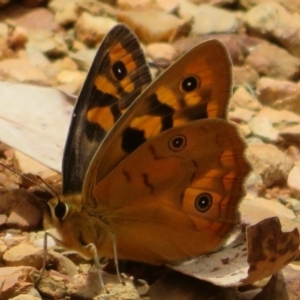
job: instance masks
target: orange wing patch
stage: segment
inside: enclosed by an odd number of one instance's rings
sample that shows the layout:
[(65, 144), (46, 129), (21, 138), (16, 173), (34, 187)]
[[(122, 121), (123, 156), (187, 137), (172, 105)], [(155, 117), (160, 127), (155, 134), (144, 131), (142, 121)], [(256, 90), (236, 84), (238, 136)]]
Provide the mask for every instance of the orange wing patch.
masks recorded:
[(95, 81), (94, 83), (96, 88), (103, 93), (109, 94), (119, 99), (120, 95), (119, 96), (118, 91), (116, 85), (107, 78), (107, 76), (103, 75), (98, 75), (97, 77), (96, 75)]
[(162, 126), (161, 117), (157, 116), (141, 116), (143, 117), (138, 117), (133, 120), (130, 125), (130, 127), (136, 129), (141, 130), (144, 132), (144, 136), (147, 140), (148, 139), (158, 134), (162, 131)]
[(97, 107), (90, 109), (87, 113), (87, 119), (89, 122), (98, 124), (100, 127), (107, 131), (111, 129), (115, 123), (115, 121), (114, 117), (111, 112), (110, 107)]

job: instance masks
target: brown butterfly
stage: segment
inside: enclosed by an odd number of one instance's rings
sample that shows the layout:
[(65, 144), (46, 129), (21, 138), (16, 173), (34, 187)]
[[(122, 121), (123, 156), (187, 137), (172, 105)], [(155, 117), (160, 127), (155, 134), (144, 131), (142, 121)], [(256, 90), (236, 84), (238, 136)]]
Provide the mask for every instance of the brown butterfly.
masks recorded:
[(50, 210), (46, 218), (57, 230), (63, 246), (77, 251), (88, 257), (94, 257), (93, 248), (102, 257), (114, 257), (117, 253), (119, 258), (156, 264), (172, 263), (213, 251), (219, 247), (239, 221), (238, 204), (244, 193), (243, 182), (249, 171), (249, 165), (244, 155), (245, 145), (236, 126), (226, 120), (227, 107), (231, 91), (231, 62), (225, 47), (216, 40), (207, 41), (197, 46), (184, 55), (152, 83), (149, 70), (138, 40), (127, 26), (120, 24), (113, 28), (104, 39), (97, 53), (75, 107), (63, 158), (63, 194), (60, 199), (54, 198), (48, 202)]

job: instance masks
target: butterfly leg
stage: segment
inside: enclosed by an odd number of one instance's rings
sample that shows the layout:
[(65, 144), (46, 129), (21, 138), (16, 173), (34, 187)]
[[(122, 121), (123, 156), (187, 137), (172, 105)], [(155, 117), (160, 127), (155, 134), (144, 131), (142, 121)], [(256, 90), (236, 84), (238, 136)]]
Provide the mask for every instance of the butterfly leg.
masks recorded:
[(62, 241), (47, 231), (46, 231), (44, 236), (43, 249), (43, 264), (42, 269), (40, 273), (40, 274), (36, 280), (35, 279), (34, 285), (37, 286), (37, 285), (42, 278), (44, 274), (46, 268), (47, 252), (48, 247), (47, 245), (48, 237), (50, 237), (54, 240), (56, 244), (63, 246), (64, 244)]
[[(41, 272), (38, 278), (35, 280), (34, 285), (37, 286), (37, 285), (43, 276), (45, 271), (46, 266), (47, 254), (47, 248), (48, 250), (47, 244), (47, 240), (48, 236), (52, 237), (55, 242), (63, 247), (64, 245), (63, 241), (62, 241), (47, 231), (46, 231), (44, 236), (43, 249), (43, 264)], [(99, 263), (99, 259), (96, 246), (92, 243), (89, 244), (84, 247), (92, 250), (94, 258), (95, 265), (98, 270), (98, 274), (99, 278), (100, 286), (104, 289), (106, 293), (109, 293), (104, 284), (103, 276), (102, 275), (102, 271), (101, 267)]]
[(43, 264), (42, 269), (40, 273), (40, 274), (36, 280), (35, 279), (34, 286), (38, 287), (37, 286), (39, 282), (42, 278), (44, 274), (46, 266), (47, 252), (47, 240), (48, 236), (50, 236), (56, 241), (54, 242), (60, 241), (57, 238), (52, 235), (47, 231), (46, 231), (44, 236), (43, 249)]
[(94, 261), (96, 267), (98, 271), (98, 274), (101, 287), (105, 290), (106, 293), (110, 293), (109, 292), (106, 288), (104, 284), (103, 276), (102, 275), (102, 271), (101, 267), (99, 263), (99, 258), (95, 244), (91, 243), (85, 246), (85, 248), (89, 249), (89, 248), (93, 251)]
[(118, 257), (117, 252), (117, 244), (115, 235), (112, 231), (110, 234), (111, 236), (113, 247), (114, 259), (115, 267), (117, 274), (117, 276), (119, 280), (122, 285), (125, 285), (125, 282), (122, 280), (121, 275), (119, 269)]
[[(41, 272), (39, 276), (35, 281), (34, 285), (36, 286), (39, 282), (44, 274), (46, 266), (47, 254), (47, 248), (48, 250), (47, 243), (47, 238), (50, 236), (56, 243), (57, 244), (62, 246), (63, 248), (64, 244), (63, 241), (62, 241), (47, 231), (46, 231), (44, 236), (43, 249), (43, 264)], [(108, 291), (105, 286), (104, 283), (102, 275), (101, 267), (99, 263), (99, 260), (96, 248), (96, 246), (92, 243), (85, 246), (87, 248), (91, 248), (93, 252), (94, 257), (95, 265), (98, 270), (100, 285), (105, 291), (107, 294), (108, 292)]]

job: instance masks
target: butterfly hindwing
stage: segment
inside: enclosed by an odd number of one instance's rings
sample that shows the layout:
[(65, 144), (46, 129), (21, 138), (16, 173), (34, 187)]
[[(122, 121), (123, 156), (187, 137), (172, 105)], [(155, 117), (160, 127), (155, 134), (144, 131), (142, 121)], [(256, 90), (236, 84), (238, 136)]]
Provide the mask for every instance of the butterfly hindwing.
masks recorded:
[(149, 69), (137, 38), (127, 26), (122, 24), (114, 27), (105, 37), (96, 55), (76, 104), (73, 115), (65, 148), (63, 162), (63, 194), (81, 192), (82, 188), (82, 184), (89, 165), (95, 152), (98, 148), (101, 142), (125, 110), (131, 103), (151, 81)]
[(235, 125), (224, 120), (219, 119), (197, 120), (191, 124), (180, 126), (166, 131), (146, 142), (123, 160), (95, 187), (94, 192), (97, 196), (98, 204), (95, 214), (104, 215), (109, 221), (112, 231), (117, 237), (119, 258), (132, 259), (154, 263), (163, 263), (185, 258), (195, 257), (213, 250), (217, 248), (239, 221), (237, 205), (244, 193), (243, 185), (244, 179), (249, 170), (249, 165), (244, 156), (245, 145)]

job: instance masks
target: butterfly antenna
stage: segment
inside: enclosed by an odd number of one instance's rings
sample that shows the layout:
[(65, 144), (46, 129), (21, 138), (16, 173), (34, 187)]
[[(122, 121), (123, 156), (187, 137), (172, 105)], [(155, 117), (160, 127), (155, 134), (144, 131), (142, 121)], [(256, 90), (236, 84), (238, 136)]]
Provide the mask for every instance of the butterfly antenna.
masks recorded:
[(42, 188), (51, 194), (53, 197), (57, 198), (60, 203), (60, 199), (58, 194), (47, 184), (43, 178), (38, 175), (35, 176), (44, 184), (42, 184), (25, 175), (6, 165), (1, 162), (0, 161), (0, 165), (7, 169), (13, 173), (33, 183)]
[(55, 191), (53, 189), (49, 184), (45, 182), (45, 181), (41, 176), (37, 175), (36, 175), (39, 180), (44, 184), (44, 186), (38, 183), (37, 184), (42, 187), (46, 190), (53, 196), (58, 199), (58, 202), (60, 202), (60, 198), (58, 193)]

